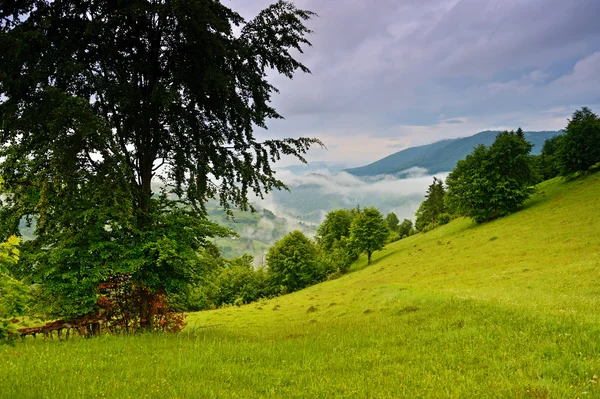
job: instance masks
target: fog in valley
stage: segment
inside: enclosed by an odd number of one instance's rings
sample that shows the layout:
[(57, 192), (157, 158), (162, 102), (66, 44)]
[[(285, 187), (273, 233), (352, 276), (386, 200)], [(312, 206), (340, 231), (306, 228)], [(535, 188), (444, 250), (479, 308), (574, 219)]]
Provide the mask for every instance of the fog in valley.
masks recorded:
[(383, 175), (367, 178), (359, 178), (345, 172), (333, 174), (325, 170), (315, 173), (300, 175), (287, 170), (279, 170), (276, 176), (289, 186), (290, 191), (280, 191), (271, 193), (263, 200), (258, 203), (263, 207), (269, 209), (279, 216), (300, 220), (309, 223), (319, 224), (329, 211), (342, 208), (365, 207), (373, 206), (377, 208), (384, 214), (394, 212), (401, 220), (405, 218), (414, 219), (414, 214), (419, 205), (423, 200), (428, 187), (432, 182), (434, 176), (444, 180), (448, 173), (441, 173), (430, 176), (424, 168), (412, 168), (396, 175)]

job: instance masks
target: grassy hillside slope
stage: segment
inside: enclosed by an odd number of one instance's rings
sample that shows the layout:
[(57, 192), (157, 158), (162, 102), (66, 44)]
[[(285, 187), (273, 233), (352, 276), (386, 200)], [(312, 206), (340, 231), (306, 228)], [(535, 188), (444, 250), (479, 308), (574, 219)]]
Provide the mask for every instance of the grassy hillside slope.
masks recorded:
[(412, 397), (451, 398), (515, 397), (520, 398), (600, 398), (600, 175), (594, 175), (582, 181), (566, 182), (555, 180), (542, 184), (537, 195), (517, 214), (479, 226), (461, 218), (433, 231), (402, 240), (375, 254), (373, 264), (367, 268), (365, 258), (357, 262), (353, 273), (290, 295), (246, 306), (190, 314), (187, 332), (176, 336), (152, 335), (49, 342), (28, 340), (12, 348), (0, 348), (0, 397), (323, 397)]

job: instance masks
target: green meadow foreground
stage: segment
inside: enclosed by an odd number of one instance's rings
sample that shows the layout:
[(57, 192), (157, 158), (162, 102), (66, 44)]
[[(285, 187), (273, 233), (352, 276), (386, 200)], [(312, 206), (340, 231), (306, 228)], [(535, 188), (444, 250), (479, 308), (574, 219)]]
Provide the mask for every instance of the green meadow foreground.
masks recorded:
[(569, 183), (556, 179), (542, 184), (524, 210), (499, 220), (479, 226), (462, 218), (432, 231), (393, 243), (374, 255), (373, 264), (366, 269), (364, 257), (357, 262), (353, 273), (290, 295), (245, 306), (190, 314), (186, 331), (178, 335), (105, 336), (93, 339), (52, 340), (28, 339), (12, 347), (0, 347), (0, 398), (113, 397), (183, 398), (328, 397), (537, 398), (600, 398), (600, 174)]

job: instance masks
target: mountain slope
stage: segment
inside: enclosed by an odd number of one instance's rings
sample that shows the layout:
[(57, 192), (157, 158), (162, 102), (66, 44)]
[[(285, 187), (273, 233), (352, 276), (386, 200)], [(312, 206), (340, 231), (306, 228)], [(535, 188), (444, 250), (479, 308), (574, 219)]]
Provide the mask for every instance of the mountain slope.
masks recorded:
[(358, 260), (352, 273), (289, 295), (248, 305), (190, 314), (188, 332), (173, 336), (157, 334), (62, 341), (28, 339), (13, 348), (0, 346), (0, 378), (3, 397), (39, 397), (41, 392), (50, 397), (255, 397), (306, 398), (310, 397), (437, 398), (600, 398), (600, 234), (600, 174), (579, 181), (567, 182), (557, 179), (544, 183), (522, 211), (480, 226), (461, 218), (432, 231), (401, 240), (374, 254), (373, 264), (367, 268), (365, 257)]
[[(372, 176), (384, 174), (396, 174), (414, 167), (426, 168), (430, 174), (451, 171), (459, 160), (463, 159), (472, 152), (475, 147), (481, 144), (488, 146), (492, 144), (498, 132), (494, 131), (484, 131), (469, 137), (440, 141), (427, 145), (409, 148), (390, 155), (373, 163), (362, 167), (347, 169), (345, 171), (356, 176)], [(535, 155), (539, 154), (545, 140), (562, 133), (558, 131), (544, 131), (540, 132), (526, 132), (525, 136), (534, 146), (531, 153)]]

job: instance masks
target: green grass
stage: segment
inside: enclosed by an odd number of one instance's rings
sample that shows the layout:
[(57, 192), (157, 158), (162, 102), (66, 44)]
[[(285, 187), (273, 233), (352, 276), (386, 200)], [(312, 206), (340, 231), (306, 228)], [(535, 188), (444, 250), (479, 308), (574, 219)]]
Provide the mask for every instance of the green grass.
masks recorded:
[(13, 348), (0, 347), (0, 398), (109, 397), (188, 398), (207, 397), (319, 397), (540, 398), (600, 398), (600, 198), (600, 176), (593, 175), (584, 180), (569, 182), (554, 180), (540, 186), (538, 194), (517, 214), (479, 226), (461, 218), (433, 231), (396, 242), (374, 255), (374, 263), (368, 267), (363, 257), (354, 266), (354, 273), (286, 296), (245, 306), (191, 314), (187, 331), (178, 335), (150, 335), (71, 340), (66, 342), (29, 339)]

